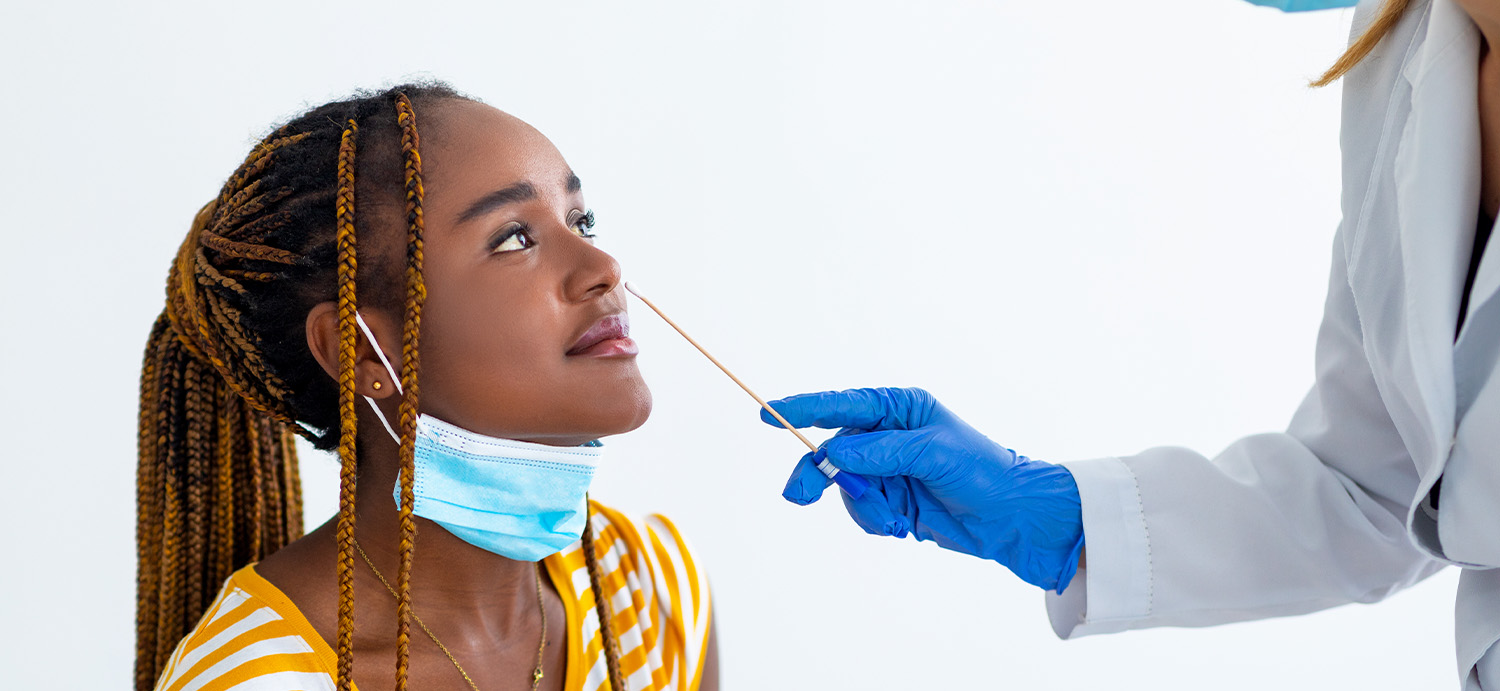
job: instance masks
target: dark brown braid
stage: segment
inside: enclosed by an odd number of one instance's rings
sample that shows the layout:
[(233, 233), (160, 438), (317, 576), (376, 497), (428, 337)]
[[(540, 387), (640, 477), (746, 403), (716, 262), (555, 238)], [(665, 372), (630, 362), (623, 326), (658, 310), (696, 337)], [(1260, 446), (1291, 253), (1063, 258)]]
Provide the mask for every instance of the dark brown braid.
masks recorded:
[[(156, 624), (140, 613), (158, 611), (158, 583), (161, 569), (145, 567), (162, 562), (161, 531), (152, 531), (153, 523), (162, 515), (161, 492), (147, 492), (144, 488), (162, 478), (157, 455), (156, 413), (161, 407), (155, 390), (160, 362), (148, 354), (142, 367), (138, 449), (139, 463), (137, 477), (139, 492), (136, 536), (138, 561), (137, 586), (138, 595), (136, 686), (140, 688), (143, 682), (148, 685), (154, 683), (153, 668), (156, 662)], [(166, 318), (159, 318), (153, 326), (147, 342), (157, 342), (170, 327)]]
[(599, 620), (607, 671), (612, 691), (627, 691), (620, 663), (621, 654), (618, 643), (613, 631), (613, 614), (608, 594), (604, 591), (602, 569), (598, 561), (599, 557), (595, 547), (592, 507), (590, 502), (581, 541), (581, 545), (592, 590), (595, 596), (596, 614)]

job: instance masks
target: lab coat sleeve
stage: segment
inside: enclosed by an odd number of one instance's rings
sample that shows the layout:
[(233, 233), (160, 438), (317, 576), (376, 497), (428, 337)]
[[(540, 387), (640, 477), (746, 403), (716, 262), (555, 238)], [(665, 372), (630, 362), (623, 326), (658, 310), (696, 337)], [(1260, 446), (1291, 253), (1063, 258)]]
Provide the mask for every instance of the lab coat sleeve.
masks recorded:
[(1442, 567), (1412, 546), (1402, 523), (1419, 484), (1418, 473), (1385, 409), (1362, 344), (1361, 331), (1348, 281), (1343, 241), (1338, 238), (1324, 316), (1317, 342), (1316, 381), (1285, 433), (1261, 434), (1238, 440), (1212, 460), (1185, 448), (1154, 448), (1134, 456), (1065, 463), (1077, 481), (1081, 497), (1087, 561), (1063, 595), (1047, 594), (1047, 610), (1055, 632), (1062, 638), (1158, 626), (1201, 626), (1304, 613), (1350, 602), (1374, 602), (1431, 574)]

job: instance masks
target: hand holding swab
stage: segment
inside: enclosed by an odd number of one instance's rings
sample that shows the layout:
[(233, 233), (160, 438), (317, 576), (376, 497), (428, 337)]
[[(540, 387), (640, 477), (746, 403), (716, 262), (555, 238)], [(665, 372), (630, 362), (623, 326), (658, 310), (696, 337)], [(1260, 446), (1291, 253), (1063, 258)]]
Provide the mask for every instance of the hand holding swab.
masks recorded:
[[(647, 298), (643, 296), (629, 283), (625, 283), (623, 287), (660, 317), (731, 379), (788, 430), (792, 432), (815, 455), (820, 450), (778, 412), (697, 342)], [(837, 484), (854, 499), (858, 499), (869, 489), (869, 481), (860, 476), (841, 472), (829, 462), (825, 456), (816, 466), (822, 473)]]

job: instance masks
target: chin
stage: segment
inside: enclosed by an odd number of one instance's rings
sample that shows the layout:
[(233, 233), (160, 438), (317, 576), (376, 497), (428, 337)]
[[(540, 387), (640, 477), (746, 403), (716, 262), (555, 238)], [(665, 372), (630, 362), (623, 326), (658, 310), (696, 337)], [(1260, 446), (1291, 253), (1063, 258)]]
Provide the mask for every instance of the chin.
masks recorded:
[(607, 410), (601, 412), (600, 427), (603, 431), (597, 437), (612, 436), (632, 432), (646, 423), (654, 406), (651, 391), (643, 383), (637, 388), (609, 405)]

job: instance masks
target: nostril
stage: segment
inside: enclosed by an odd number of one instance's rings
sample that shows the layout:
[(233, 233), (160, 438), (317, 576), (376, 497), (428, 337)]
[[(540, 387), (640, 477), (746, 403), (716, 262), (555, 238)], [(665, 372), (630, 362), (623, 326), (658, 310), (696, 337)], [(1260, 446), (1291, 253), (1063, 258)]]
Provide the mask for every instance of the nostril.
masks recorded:
[(596, 248), (591, 242), (585, 241), (578, 248), (578, 262), (571, 281), (570, 297), (577, 301), (589, 301), (612, 293), (622, 285), (622, 272), (619, 263), (609, 254)]

